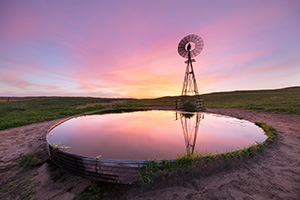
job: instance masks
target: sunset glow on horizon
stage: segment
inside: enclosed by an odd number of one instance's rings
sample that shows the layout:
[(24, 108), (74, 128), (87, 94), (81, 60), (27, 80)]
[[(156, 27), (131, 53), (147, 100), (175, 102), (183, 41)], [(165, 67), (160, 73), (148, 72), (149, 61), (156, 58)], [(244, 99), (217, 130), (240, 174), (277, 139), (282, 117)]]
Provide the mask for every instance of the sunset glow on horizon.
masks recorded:
[(195, 59), (194, 68), (200, 94), (213, 92), (239, 90), (274, 89), (300, 85), (300, 1), (295, 0), (279, 1), (160, 1), (133, 0), (129, 1), (41, 1), (37, 0), (27, 1), (5, 1), (0, 1), (0, 96), (85, 96), (121, 98), (125, 97), (146, 98), (180, 95), (186, 66), (185, 61), (177, 52), (177, 45), (184, 36), (197, 33), (204, 41), (204, 49)]

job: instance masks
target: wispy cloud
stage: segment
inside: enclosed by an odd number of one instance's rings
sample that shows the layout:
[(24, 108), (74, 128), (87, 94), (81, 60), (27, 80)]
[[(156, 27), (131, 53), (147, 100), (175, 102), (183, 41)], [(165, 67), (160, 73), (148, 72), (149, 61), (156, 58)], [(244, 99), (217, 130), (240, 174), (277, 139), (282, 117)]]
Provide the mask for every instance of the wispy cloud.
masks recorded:
[(106, 2), (97, 1), (77, 2), (52, 1), (4, 2), (0, 2), (0, 85), (0, 94), (9, 95), (74, 95), (116, 97), (154, 97), (180, 94), (185, 67), (184, 60), (177, 54), (177, 45), (182, 37), (191, 33), (199, 34), (204, 40), (205, 45), (202, 52), (196, 59), (195, 70), (200, 92), (205, 92), (242, 89), (256, 89), (268, 87), (284, 87), (297, 84), (300, 79), (295, 74), (299, 74), (300, 32), (299, 22), (300, 14), (300, 1), (289, 0), (268, 2), (252, 1), (237, 2), (233, 1), (221, 2), (191, 1), (192, 7), (186, 2), (179, 1), (165, 2), (154, 1)]

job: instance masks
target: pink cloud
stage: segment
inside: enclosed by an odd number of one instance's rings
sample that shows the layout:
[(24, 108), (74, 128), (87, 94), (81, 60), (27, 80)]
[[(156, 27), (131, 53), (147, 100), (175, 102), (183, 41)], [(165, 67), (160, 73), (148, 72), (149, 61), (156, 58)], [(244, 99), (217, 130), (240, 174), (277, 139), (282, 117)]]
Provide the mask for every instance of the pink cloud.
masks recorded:
[[(202, 52), (196, 59), (195, 67), (196, 77), (201, 91), (208, 91), (212, 88), (226, 89), (230, 90), (236, 87), (232, 82), (240, 81), (247, 86), (245, 82), (252, 83), (248, 78), (260, 74), (265, 74), (271, 71), (280, 73), (285, 63), (290, 60), (288, 52), (298, 53), (299, 49), (285, 46), (290, 40), (299, 41), (300, 28), (294, 25), (298, 23), (299, 3), (294, 1), (254, 2), (218, 2), (212, 4), (208, 2), (196, 2), (193, 7), (185, 9), (187, 5), (179, 1), (175, 1), (172, 5), (164, 2), (119, 2), (119, 4), (108, 2), (71, 3), (58, 1), (52, 2), (35, 1), (27, 3), (7, 3), (6, 9), (2, 9), (0, 13), (2, 29), (0, 33), (0, 76), (4, 82), (12, 87), (18, 87), (24, 84), (24, 89), (33, 91), (32, 88), (48, 88), (59, 93), (94, 95), (145, 97), (150, 97), (180, 94), (185, 66), (184, 61), (177, 53), (177, 44), (186, 34), (193, 33), (199, 34), (204, 40), (205, 45)], [(276, 52), (284, 46), (287, 50), (284, 56)], [(298, 70), (288, 65), (290, 70), (289, 74), (293, 74)], [(13, 81), (8, 78), (12, 75), (18, 76)], [(294, 63), (300, 63), (299, 59), (294, 59)], [(195, 12), (201, 8), (203, 12)], [(52, 51), (44, 51), (45, 47)]]

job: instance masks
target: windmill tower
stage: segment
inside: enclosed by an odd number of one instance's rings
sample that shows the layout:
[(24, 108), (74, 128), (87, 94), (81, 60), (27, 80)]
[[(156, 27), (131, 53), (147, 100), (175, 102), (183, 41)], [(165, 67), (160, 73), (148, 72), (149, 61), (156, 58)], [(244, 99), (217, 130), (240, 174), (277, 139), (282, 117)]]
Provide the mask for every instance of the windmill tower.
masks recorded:
[(182, 39), (178, 45), (178, 52), (183, 58), (187, 58), (188, 59), (184, 62), (187, 64), (185, 73), (184, 78), (183, 86), (181, 96), (181, 105), (182, 105), (187, 102), (187, 96), (195, 96), (196, 100), (196, 105), (198, 109), (199, 105), (199, 95), (198, 88), (194, 72), (193, 66), (192, 62), (197, 62), (193, 58), (200, 54), (203, 48), (204, 44), (204, 43), (201, 37), (197, 35), (193, 34), (189, 35), (188, 35)]
[(180, 119), (184, 136), (186, 149), (187, 155), (190, 155), (194, 154), (194, 150), (195, 148), (198, 131), (200, 123), (200, 121), (204, 119), (204, 115), (200, 113), (197, 113), (196, 116), (193, 114), (180, 113)]

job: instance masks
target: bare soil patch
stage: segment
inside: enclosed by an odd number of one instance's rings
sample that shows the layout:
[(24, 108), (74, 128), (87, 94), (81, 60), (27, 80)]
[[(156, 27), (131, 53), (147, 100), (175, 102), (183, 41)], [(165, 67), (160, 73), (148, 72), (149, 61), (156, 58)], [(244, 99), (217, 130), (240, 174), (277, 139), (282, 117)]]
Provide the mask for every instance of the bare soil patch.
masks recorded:
[[(207, 108), (207, 112), (220, 113), (227, 115), (241, 116), (252, 122), (261, 121), (273, 126), (278, 132), (278, 136), (274, 143), (268, 146), (264, 152), (256, 156), (234, 164), (225, 166), (217, 165), (213, 171), (209, 173), (202, 173), (198, 170), (192, 170), (182, 173), (157, 180), (154, 185), (154, 189), (148, 189), (142, 193), (140, 185), (134, 185), (126, 188), (127, 199), (246, 199), (300, 199), (300, 115), (286, 114), (277, 114), (266, 112), (239, 109)], [(36, 192), (32, 198), (41, 199), (71, 199), (76, 195), (95, 182), (88, 179), (77, 176), (64, 171), (52, 164), (48, 159), (46, 148), (45, 136), (48, 129), (54, 124), (61, 120), (54, 120), (48, 122), (38, 123), (25, 126), (0, 131), (0, 188), (6, 187), (8, 181), (13, 177), (18, 177), (23, 178), (31, 170), (37, 174), (33, 178), (40, 183), (36, 186)], [(18, 158), (21, 153), (25, 154), (32, 153), (38, 156), (40, 159), (45, 161), (43, 165), (26, 171), (16, 166)], [(7, 194), (3, 197), (0, 192), (0, 199), (5, 199), (9, 197), (14, 197), (13, 194)], [(201, 134), (201, 128), (198, 133)]]

